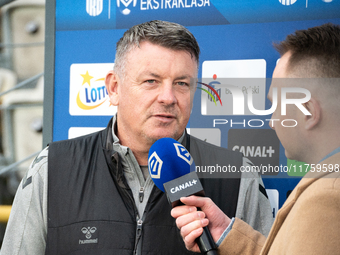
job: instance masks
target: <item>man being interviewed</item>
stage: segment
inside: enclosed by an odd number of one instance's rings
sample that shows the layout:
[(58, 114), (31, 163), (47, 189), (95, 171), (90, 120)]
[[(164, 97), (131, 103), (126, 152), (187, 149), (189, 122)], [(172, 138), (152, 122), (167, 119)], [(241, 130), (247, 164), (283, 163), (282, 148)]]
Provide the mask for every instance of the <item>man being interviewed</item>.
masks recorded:
[[(117, 44), (114, 69), (107, 74), (105, 82), (111, 104), (117, 106), (117, 115), (113, 117), (105, 130), (79, 138), (51, 143), (34, 161), (18, 189), (8, 224), (2, 249), (2, 254), (139, 254), (191, 254), (185, 248), (177, 230), (174, 219), (170, 215), (171, 208), (164, 193), (154, 186), (147, 167), (149, 149), (154, 142), (163, 137), (170, 137), (176, 139), (189, 149), (194, 159), (208, 165), (220, 160), (225, 164), (248, 165), (248, 161), (240, 153), (217, 147), (189, 136), (185, 131), (191, 112), (198, 68), (200, 50), (195, 37), (184, 27), (178, 24), (157, 20), (137, 25), (127, 30)], [(228, 215), (241, 217), (255, 228), (265, 234), (269, 231), (272, 221), (271, 209), (263, 187), (262, 179), (256, 174), (233, 179), (218, 179), (202, 180), (205, 191)]]

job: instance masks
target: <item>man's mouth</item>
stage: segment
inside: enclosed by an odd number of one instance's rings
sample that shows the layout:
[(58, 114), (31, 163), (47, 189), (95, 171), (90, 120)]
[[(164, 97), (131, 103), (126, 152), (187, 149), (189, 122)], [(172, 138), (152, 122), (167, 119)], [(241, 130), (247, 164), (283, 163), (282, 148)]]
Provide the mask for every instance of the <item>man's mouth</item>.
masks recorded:
[(175, 119), (176, 117), (175, 115), (171, 114), (156, 114), (152, 116), (154, 116), (154, 117), (162, 121), (171, 121)]

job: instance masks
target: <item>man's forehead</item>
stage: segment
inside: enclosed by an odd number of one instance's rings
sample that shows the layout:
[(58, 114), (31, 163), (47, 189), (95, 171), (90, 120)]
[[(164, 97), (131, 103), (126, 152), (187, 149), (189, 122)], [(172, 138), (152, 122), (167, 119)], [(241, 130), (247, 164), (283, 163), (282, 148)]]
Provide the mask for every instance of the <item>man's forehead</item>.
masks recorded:
[(129, 56), (133, 56), (134, 55), (133, 52), (138, 50), (142, 51), (147, 47), (150, 49), (154, 48), (158, 48), (163, 49), (169, 51), (177, 52), (189, 55), (191, 58), (197, 65), (198, 67), (198, 62), (195, 56), (190, 50), (191, 49), (180, 49), (173, 47), (167, 47), (167, 46), (152, 42), (148, 40), (143, 40), (137, 45), (131, 46), (131, 48), (128, 54)]
[(287, 68), (291, 54), (289, 51), (283, 55), (277, 62), (277, 64), (273, 72), (271, 83), (268, 94), (267, 93), (267, 97), (270, 101), (272, 98), (273, 88), (278, 88), (282, 87), (284, 82), (285, 78), (287, 78), (287, 72), (286, 74)]
[(291, 54), (292, 53), (288, 51), (288, 52), (283, 55), (277, 62), (277, 64), (273, 72), (272, 78), (285, 78), (288, 76), (287, 71), (287, 69), (289, 62)]

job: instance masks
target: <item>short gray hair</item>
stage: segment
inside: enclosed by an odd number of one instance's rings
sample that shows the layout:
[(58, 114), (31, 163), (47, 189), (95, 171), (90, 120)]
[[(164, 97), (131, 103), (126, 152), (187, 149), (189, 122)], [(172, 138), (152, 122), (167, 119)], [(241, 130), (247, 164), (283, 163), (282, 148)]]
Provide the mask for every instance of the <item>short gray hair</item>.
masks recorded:
[(146, 41), (173, 50), (181, 50), (189, 52), (193, 58), (194, 57), (198, 65), (200, 51), (199, 46), (195, 38), (190, 31), (183, 26), (176, 23), (168, 22), (166, 21), (154, 20), (152, 21), (143, 23), (132, 27), (124, 33), (123, 37), (117, 42), (116, 51), (115, 64), (114, 69), (118, 75), (123, 75), (125, 67), (127, 53), (136, 47), (139, 47), (140, 42)]

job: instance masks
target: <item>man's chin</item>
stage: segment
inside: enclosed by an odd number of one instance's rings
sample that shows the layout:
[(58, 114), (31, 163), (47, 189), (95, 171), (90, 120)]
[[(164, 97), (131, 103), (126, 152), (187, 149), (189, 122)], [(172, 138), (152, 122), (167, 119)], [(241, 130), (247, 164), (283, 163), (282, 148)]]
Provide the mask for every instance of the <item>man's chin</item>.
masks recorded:
[(160, 139), (163, 138), (167, 137), (172, 138), (176, 140), (178, 140), (181, 136), (183, 132), (180, 134), (178, 134), (173, 132), (169, 132), (163, 131), (165, 132), (159, 132), (152, 134), (151, 133), (148, 137), (151, 142), (155, 142)]
[(288, 150), (285, 150), (285, 154), (286, 158), (290, 160), (300, 161), (302, 160), (297, 159), (297, 157), (292, 156), (294, 155), (288, 154), (290, 153), (286, 151)]

